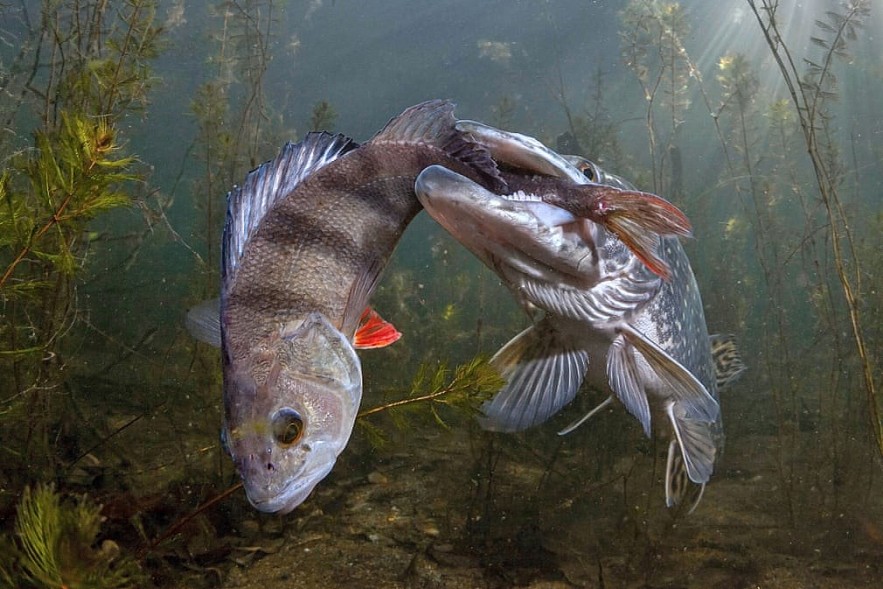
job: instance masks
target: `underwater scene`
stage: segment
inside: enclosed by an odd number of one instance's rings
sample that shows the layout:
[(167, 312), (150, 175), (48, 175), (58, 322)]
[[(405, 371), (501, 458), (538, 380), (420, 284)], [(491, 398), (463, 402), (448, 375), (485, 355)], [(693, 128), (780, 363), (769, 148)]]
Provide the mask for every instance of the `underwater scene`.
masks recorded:
[(399, 0), (5, 0), (0, 6), (0, 588), (221, 588), (356, 587), (435, 588), (858, 588), (882, 586), (883, 567), (883, 5), (872, 0), (489, 0), (484, 2)]

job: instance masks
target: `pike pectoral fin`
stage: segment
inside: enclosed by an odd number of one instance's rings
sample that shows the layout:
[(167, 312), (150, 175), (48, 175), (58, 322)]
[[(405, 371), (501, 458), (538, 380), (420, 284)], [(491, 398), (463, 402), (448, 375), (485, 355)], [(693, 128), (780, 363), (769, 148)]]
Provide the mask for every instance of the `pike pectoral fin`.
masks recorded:
[(703, 484), (708, 481), (713, 471), (716, 450), (708, 422), (687, 417), (682, 407), (677, 403), (669, 403), (666, 408), (677, 442), (681, 449), (684, 467), (690, 480), (698, 484)]
[(185, 325), (189, 333), (198, 340), (218, 348), (221, 346), (220, 319), (220, 299), (217, 298), (202, 302), (188, 310), (185, 320)]
[(633, 347), (628, 344), (624, 336), (620, 334), (614, 340), (609, 349), (607, 357), (607, 373), (609, 385), (626, 409), (630, 413), (640, 422), (646, 436), (651, 437), (651, 416), (646, 392), (640, 380)]
[(631, 326), (624, 326), (621, 333), (628, 343), (636, 348), (642, 355), (656, 375), (665, 385), (670, 392), (673, 400), (677, 402), (688, 417), (708, 422), (716, 421), (719, 417), (720, 410), (717, 402), (708, 392), (704, 385), (680, 363), (655, 343)]
[(587, 351), (573, 347), (561, 337), (548, 320), (544, 319), (515, 337), (491, 359), (491, 363), (507, 382), (506, 386), (481, 407), (485, 417), (478, 419), (483, 427), (487, 430), (509, 432), (520, 431), (544, 422), (573, 400), (585, 376), (589, 361)]
[(308, 378), (330, 382), (336, 387), (347, 392), (354, 406), (358, 406), (361, 400), (362, 378), (360, 361), (348, 339), (338, 330), (320, 312), (311, 312), (301, 323), (282, 333), (283, 340), (291, 344), (286, 362), (287, 367)]
[(711, 344), (712, 356), (715, 368), (715, 374), (718, 391), (729, 386), (738, 379), (746, 369), (738, 349), (736, 345), (734, 336), (726, 334), (725, 335), (718, 334), (709, 336)]
[(386, 321), (371, 307), (366, 307), (361, 317), (359, 326), (354, 335), (353, 346), (358, 349), (368, 349), (385, 347), (399, 340), (402, 335), (392, 324)]

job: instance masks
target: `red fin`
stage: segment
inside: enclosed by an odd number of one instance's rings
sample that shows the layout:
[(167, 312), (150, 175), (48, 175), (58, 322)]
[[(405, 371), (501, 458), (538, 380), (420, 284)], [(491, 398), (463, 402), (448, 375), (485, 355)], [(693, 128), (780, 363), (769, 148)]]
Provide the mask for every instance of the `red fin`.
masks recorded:
[(591, 203), (590, 219), (602, 224), (619, 238), (652, 272), (667, 280), (671, 272), (666, 262), (657, 256), (661, 236), (691, 236), (691, 224), (685, 215), (674, 205), (662, 198), (649, 193), (623, 190), (607, 187), (600, 190), (594, 186), (595, 196)]
[(617, 236), (650, 271), (665, 280), (670, 279), (670, 266), (657, 255), (660, 239), (659, 235), (643, 231), (641, 226), (634, 223), (626, 217), (609, 216), (603, 223), (606, 228)]
[(379, 348), (387, 346), (397, 341), (402, 335), (392, 324), (387, 322), (380, 317), (379, 314), (370, 307), (366, 307), (360, 319), (360, 324), (354, 335), (353, 343), (355, 348), (360, 349), (364, 349)]
[(662, 236), (691, 236), (691, 225), (687, 217), (674, 205), (662, 198), (650, 193), (626, 190), (599, 184), (576, 185), (572, 190), (542, 195), (544, 201), (564, 209), (577, 216), (600, 224), (616, 235), (649, 270), (666, 280), (670, 277), (670, 269), (667, 263), (659, 257), (658, 250)]
[(664, 280), (668, 280), (671, 271), (663, 259), (657, 255), (661, 236), (676, 235), (691, 236), (693, 231), (688, 218), (675, 206), (666, 200), (651, 193), (612, 189), (598, 198), (595, 205), (600, 217), (599, 221), (619, 238), (644, 264), (649, 270)]

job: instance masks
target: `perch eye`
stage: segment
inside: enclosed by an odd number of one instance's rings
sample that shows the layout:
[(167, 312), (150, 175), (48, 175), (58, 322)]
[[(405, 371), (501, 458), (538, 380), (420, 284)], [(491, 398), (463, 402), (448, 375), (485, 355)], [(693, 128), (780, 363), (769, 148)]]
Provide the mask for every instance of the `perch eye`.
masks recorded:
[(305, 427), (303, 420), (297, 412), (291, 409), (283, 409), (276, 413), (272, 421), (274, 439), (282, 446), (290, 446), (298, 442), (303, 435)]

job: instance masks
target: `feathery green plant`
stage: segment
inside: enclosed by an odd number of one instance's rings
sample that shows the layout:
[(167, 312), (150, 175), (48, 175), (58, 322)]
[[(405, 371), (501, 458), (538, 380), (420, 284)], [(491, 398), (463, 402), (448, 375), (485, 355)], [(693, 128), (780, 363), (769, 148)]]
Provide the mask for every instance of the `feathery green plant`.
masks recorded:
[(106, 539), (98, 549), (94, 546), (102, 524), (101, 506), (95, 504), (85, 496), (77, 498), (74, 504), (65, 503), (52, 485), (39, 485), (33, 489), (26, 487), (18, 506), (15, 526), (16, 540), (11, 546), (13, 563), (1, 563), (0, 578), (5, 578), (12, 586), (54, 589), (65, 587), (72, 589), (111, 589), (138, 586), (143, 580), (143, 575), (134, 559), (119, 554), (119, 547), (112, 541)]
[[(64, 385), (61, 372), (65, 366), (65, 337), (72, 333), (83, 310), (76, 291), (95, 243), (90, 237), (89, 224), (102, 214), (130, 203), (138, 177), (136, 158), (123, 154), (118, 122), (123, 116), (143, 109), (153, 80), (148, 64), (160, 51), (160, 31), (153, 23), (156, 0), (131, 0), (117, 7), (101, 0), (41, 2), (40, 21), (22, 20), (22, 49), (11, 70), (1, 75), (4, 92), (0, 96), (0, 107), (11, 132), (4, 135), (0, 157), (4, 168), (0, 176), (0, 369), (0, 426), (4, 431), (0, 451), (16, 459), (4, 462), (4, 467), (36, 468), (41, 465), (56, 466), (55, 448), (50, 431), (65, 415), (55, 393)], [(35, 123), (32, 135), (16, 132), (15, 124)]]
[(505, 382), (499, 374), (484, 357), (478, 356), (467, 362), (459, 365), (451, 372), (445, 364), (441, 364), (434, 368), (428, 364), (421, 364), (412, 382), (409, 393), (403, 398), (385, 403), (379, 406), (361, 411), (358, 422), (365, 432), (372, 445), (378, 446), (384, 444), (386, 438), (381, 429), (362, 418), (387, 411), (399, 429), (406, 428), (410, 418), (421, 413), (430, 415), (438, 425), (447, 429), (449, 425), (439, 410), (443, 406), (462, 414), (473, 416), (479, 412), (480, 405), (504, 386)]
[(6, 229), (0, 239), (0, 247), (10, 248), (15, 253), (0, 277), (0, 293), (7, 287), (10, 293), (20, 292), (21, 288), (30, 289), (39, 284), (22, 278), (17, 272), (21, 264), (36, 263), (42, 268), (47, 262), (51, 269), (64, 275), (72, 275), (78, 265), (76, 247), (88, 222), (103, 212), (128, 203), (130, 198), (117, 187), (136, 178), (130, 171), (135, 160), (131, 157), (117, 157), (119, 146), (115, 140), (115, 133), (103, 118), (94, 123), (81, 114), (61, 113), (61, 126), (56, 133), (37, 131), (35, 152), (14, 158), (12, 168), (24, 183), (15, 187), (9, 169), (4, 177), (2, 196), (8, 205), (0, 213), (0, 227)]

